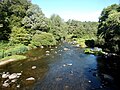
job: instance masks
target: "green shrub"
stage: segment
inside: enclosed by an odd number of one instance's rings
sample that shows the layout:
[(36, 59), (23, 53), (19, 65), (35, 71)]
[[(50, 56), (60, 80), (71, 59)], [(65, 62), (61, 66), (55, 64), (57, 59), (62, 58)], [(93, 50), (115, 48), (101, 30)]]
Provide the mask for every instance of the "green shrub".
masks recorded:
[(17, 44), (21, 44), (28, 45), (30, 40), (30, 35), (28, 34), (28, 30), (27, 32), (23, 27), (13, 27), (12, 31), (10, 35), (10, 40), (9, 38), (10, 42), (11, 45)]
[(94, 49), (88, 48), (87, 47), (84, 51), (85, 54), (91, 54), (98, 55), (102, 55), (106, 53), (104, 52), (103, 52), (101, 48), (99, 48), (95, 47)]
[(85, 54), (93, 54), (94, 53), (90, 48), (86, 48), (84, 51)]
[(0, 50), (0, 59), (3, 58), (4, 58), (4, 50)]
[(86, 48), (85, 39), (81, 38), (78, 38), (77, 41), (77, 42), (80, 46), (84, 48), (85, 46)]
[(1, 41), (0, 42), (0, 50), (3, 49), (7, 49), (9, 47), (8, 42), (9, 41), (3, 41), (5, 40)]
[(18, 45), (14, 46), (16, 47), (11, 47), (10, 49), (6, 50), (0, 50), (0, 58), (4, 58), (5, 57), (14, 55), (21, 54), (25, 53), (27, 50), (28, 52), (28, 50), (27, 46), (23, 45), (24, 44), (20, 44)]
[(26, 56), (20, 55), (11, 55), (13, 56), (9, 56), (1, 59), (1, 61), (12, 59), (15, 59), (15, 61), (18, 60), (22, 60), (28, 58)]
[(104, 45), (105, 43), (105, 39), (104, 39), (102, 34), (100, 34), (95, 41), (95, 45), (100, 46)]
[(16, 54), (21, 54), (27, 52), (25, 51), (29, 51), (28, 50), (27, 46), (26, 46), (22, 44), (19, 45), (13, 49), (13, 52), (16, 52)]
[(34, 46), (38, 47), (42, 45), (44, 46), (55, 45), (56, 45), (56, 41), (54, 37), (51, 33), (47, 33), (43, 32), (40, 34), (35, 34), (32, 38), (31, 44)]

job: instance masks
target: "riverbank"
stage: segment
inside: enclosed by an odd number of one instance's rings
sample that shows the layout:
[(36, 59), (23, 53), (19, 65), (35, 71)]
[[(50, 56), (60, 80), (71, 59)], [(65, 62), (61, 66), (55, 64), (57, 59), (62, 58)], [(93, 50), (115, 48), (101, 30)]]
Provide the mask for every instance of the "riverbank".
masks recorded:
[[(98, 57), (94, 55), (90, 55), (84, 54), (83, 50), (85, 50), (83, 48), (79, 48), (74, 45), (65, 42), (58, 45), (54, 47), (46, 47), (42, 49), (38, 48), (30, 50), (25, 54), (28, 58), (23, 61), (19, 61), (17, 62), (16, 60), (11, 63), (5, 64), (7, 65), (0, 66), (0, 77), (1, 83), (0, 81), (0, 86), (2, 90), (7, 89), (16, 90), (18, 89), (23, 90), (27, 88), (27, 89), (31, 90), (31, 88), (36, 90), (43, 89), (50, 90), (54, 90), (55, 87), (56, 89), (57, 90), (62, 90), (67, 87), (67, 89), (72, 90), (71, 88), (80, 90), (79, 89), (83, 88), (83, 90), (86, 90), (86, 86), (89, 89), (93, 88), (95, 89), (99, 89), (104, 88), (102, 89), (106, 90), (106, 87), (112, 90), (116, 90), (115, 89), (111, 89), (113, 84), (114, 85), (117, 85), (113, 82), (117, 82), (119, 78), (119, 59), (115, 58), (106, 58)], [(11, 76), (15, 77), (11, 79)], [(112, 85), (111, 84), (108, 83), (112, 83)], [(20, 78), (15, 78), (18, 77)]]
[(26, 56), (20, 55), (12, 55), (14, 56), (9, 56), (2, 59), (0, 59), (0, 66), (3, 65), (4, 65), (11, 62), (19, 60), (23, 60), (27, 58)]
[(102, 48), (95, 47), (93, 48), (85, 48), (84, 51), (85, 54), (91, 54), (104, 57), (105, 58), (113, 57), (117, 57), (120, 58), (120, 55), (115, 53), (109, 53), (102, 50)]

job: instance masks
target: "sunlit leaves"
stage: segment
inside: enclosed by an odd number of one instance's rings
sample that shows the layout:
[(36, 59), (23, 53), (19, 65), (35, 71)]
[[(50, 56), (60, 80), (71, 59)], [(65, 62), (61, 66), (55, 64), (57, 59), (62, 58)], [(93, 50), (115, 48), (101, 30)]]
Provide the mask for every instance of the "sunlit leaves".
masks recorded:
[(102, 34), (105, 41), (105, 42), (104, 44), (100, 44), (111, 51), (109, 52), (120, 52), (120, 12), (119, 10), (120, 6), (115, 4), (113, 5), (112, 5), (104, 9), (103, 9), (100, 20), (99, 25), (98, 36)]
[(24, 27), (29, 29), (34, 30), (46, 31), (47, 27), (48, 27), (47, 24), (46, 19), (42, 11), (39, 7), (38, 5), (31, 5), (27, 11), (26, 12), (26, 16), (23, 18), (22, 23), (24, 26)]

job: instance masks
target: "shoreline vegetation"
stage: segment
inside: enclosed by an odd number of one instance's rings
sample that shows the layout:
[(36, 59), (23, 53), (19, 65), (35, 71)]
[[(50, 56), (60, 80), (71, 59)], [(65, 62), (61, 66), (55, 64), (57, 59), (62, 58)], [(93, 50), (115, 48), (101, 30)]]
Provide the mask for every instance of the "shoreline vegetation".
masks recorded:
[[(20, 55), (26, 53), (28, 50), (40, 47), (43, 48), (44, 46), (48, 47), (49, 46), (54, 46), (58, 43), (62, 41), (66, 41), (69, 42), (74, 41), (71, 43), (77, 43), (77, 47), (81, 47), (84, 48), (89, 47), (95, 49), (90, 49), (86, 48), (85, 53), (91, 53), (97, 55), (107, 54), (106, 52), (110, 53), (119, 54), (120, 52), (120, 5), (114, 4), (103, 9), (100, 16), (99, 21), (100, 22), (93, 22), (87, 21), (89, 22), (83, 22), (69, 19), (69, 20), (65, 22), (59, 15), (54, 14), (49, 18), (46, 17), (39, 6), (35, 4), (32, 4), (30, 1), (26, 0), (3, 0), (1, 1), (0, 2), (0, 13), (1, 11), (0, 18), (0, 61), (2, 58), (13, 57), (9, 60), (13, 59), (14, 55)], [(100, 47), (98, 48), (93, 48), (95, 47)], [(100, 48), (103, 50), (98, 50)]]
[(12, 55), (14, 56), (9, 56), (1, 59), (0, 62), (0, 66), (7, 64), (11, 62), (14, 62), (15, 61), (27, 59), (27, 57), (23, 55)]

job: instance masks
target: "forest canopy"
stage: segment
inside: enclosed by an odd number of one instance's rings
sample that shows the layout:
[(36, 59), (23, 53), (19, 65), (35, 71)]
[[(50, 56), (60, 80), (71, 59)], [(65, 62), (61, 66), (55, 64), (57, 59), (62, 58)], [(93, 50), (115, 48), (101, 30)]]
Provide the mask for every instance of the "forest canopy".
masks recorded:
[(99, 38), (100, 36), (101, 38), (102, 43), (99, 42), (99, 46), (100, 45), (104, 48), (110, 52), (118, 52), (119, 54), (120, 50), (120, 5), (114, 4), (110, 6), (109, 5), (106, 9), (105, 7), (102, 12), (99, 20), (98, 33), (97, 33)]
[[(32, 45), (36, 45), (34, 44), (33, 44), (37, 38), (44, 39), (44, 41), (49, 42), (49, 38), (50, 40), (51, 39), (50, 41), (54, 41), (43, 45), (56, 45), (57, 42), (65, 40), (76, 40), (80, 42), (82, 40), (81, 39), (87, 40), (94, 40), (96, 45), (106, 49), (106, 51), (115, 52), (119, 52), (120, 50), (120, 6), (115, 4), (107, 7), (108, 8), (104, 8), (99, 19), (99, 22), (83, 22), (75, 20), (71, 20), (71, 19), (65, 22), (59, 15), (54, 14), (49, 18), (47, 18), (42, 10), (38, 5), (34, 4), (31, 3), (30, 0), (4, 0), (0, 1), (0, 41), (8, 41), (9, 45), (22, 44), (27, 45), (25, 46)], [(44, 35), (48, 35), (48, 37), (47, 38), (42, 38), (40, 37)], [(39, 44), (36, 46), (41, 45), (43, 44)], [(51, 37), (50, 39), (49, 37), (49, 35)]]
[[(0, 18), (0, 40), (6, 40), (10, 41), (11, 44), (17, 44), (21, 43), (26, 45), (30, 44), (30, 40), (31, 41), (33, 36), (39, 32), (42, 32), (51, 33), (57, 41), (64, 40), (66, 39), (68, 35), (72, 35), (72, 37), (74, 37), (81, 38), (87, 36), (85, 37), (90, 38), (96, 35), (97, 31), (97, 22), (82, 22), (74, 20), (69, 20), (66, 22), (58, 15), (54, 14), (49, 18), (45, 17), (45, 16), (41, 9), (38, 5), (34, 4), (27, 0), (4, 0), (0, 2), (0, 13), (1, 11)], [(91, 32), (91, 35), (88, 34)], [(42, 33), (38, 33), (40, 34)]]

